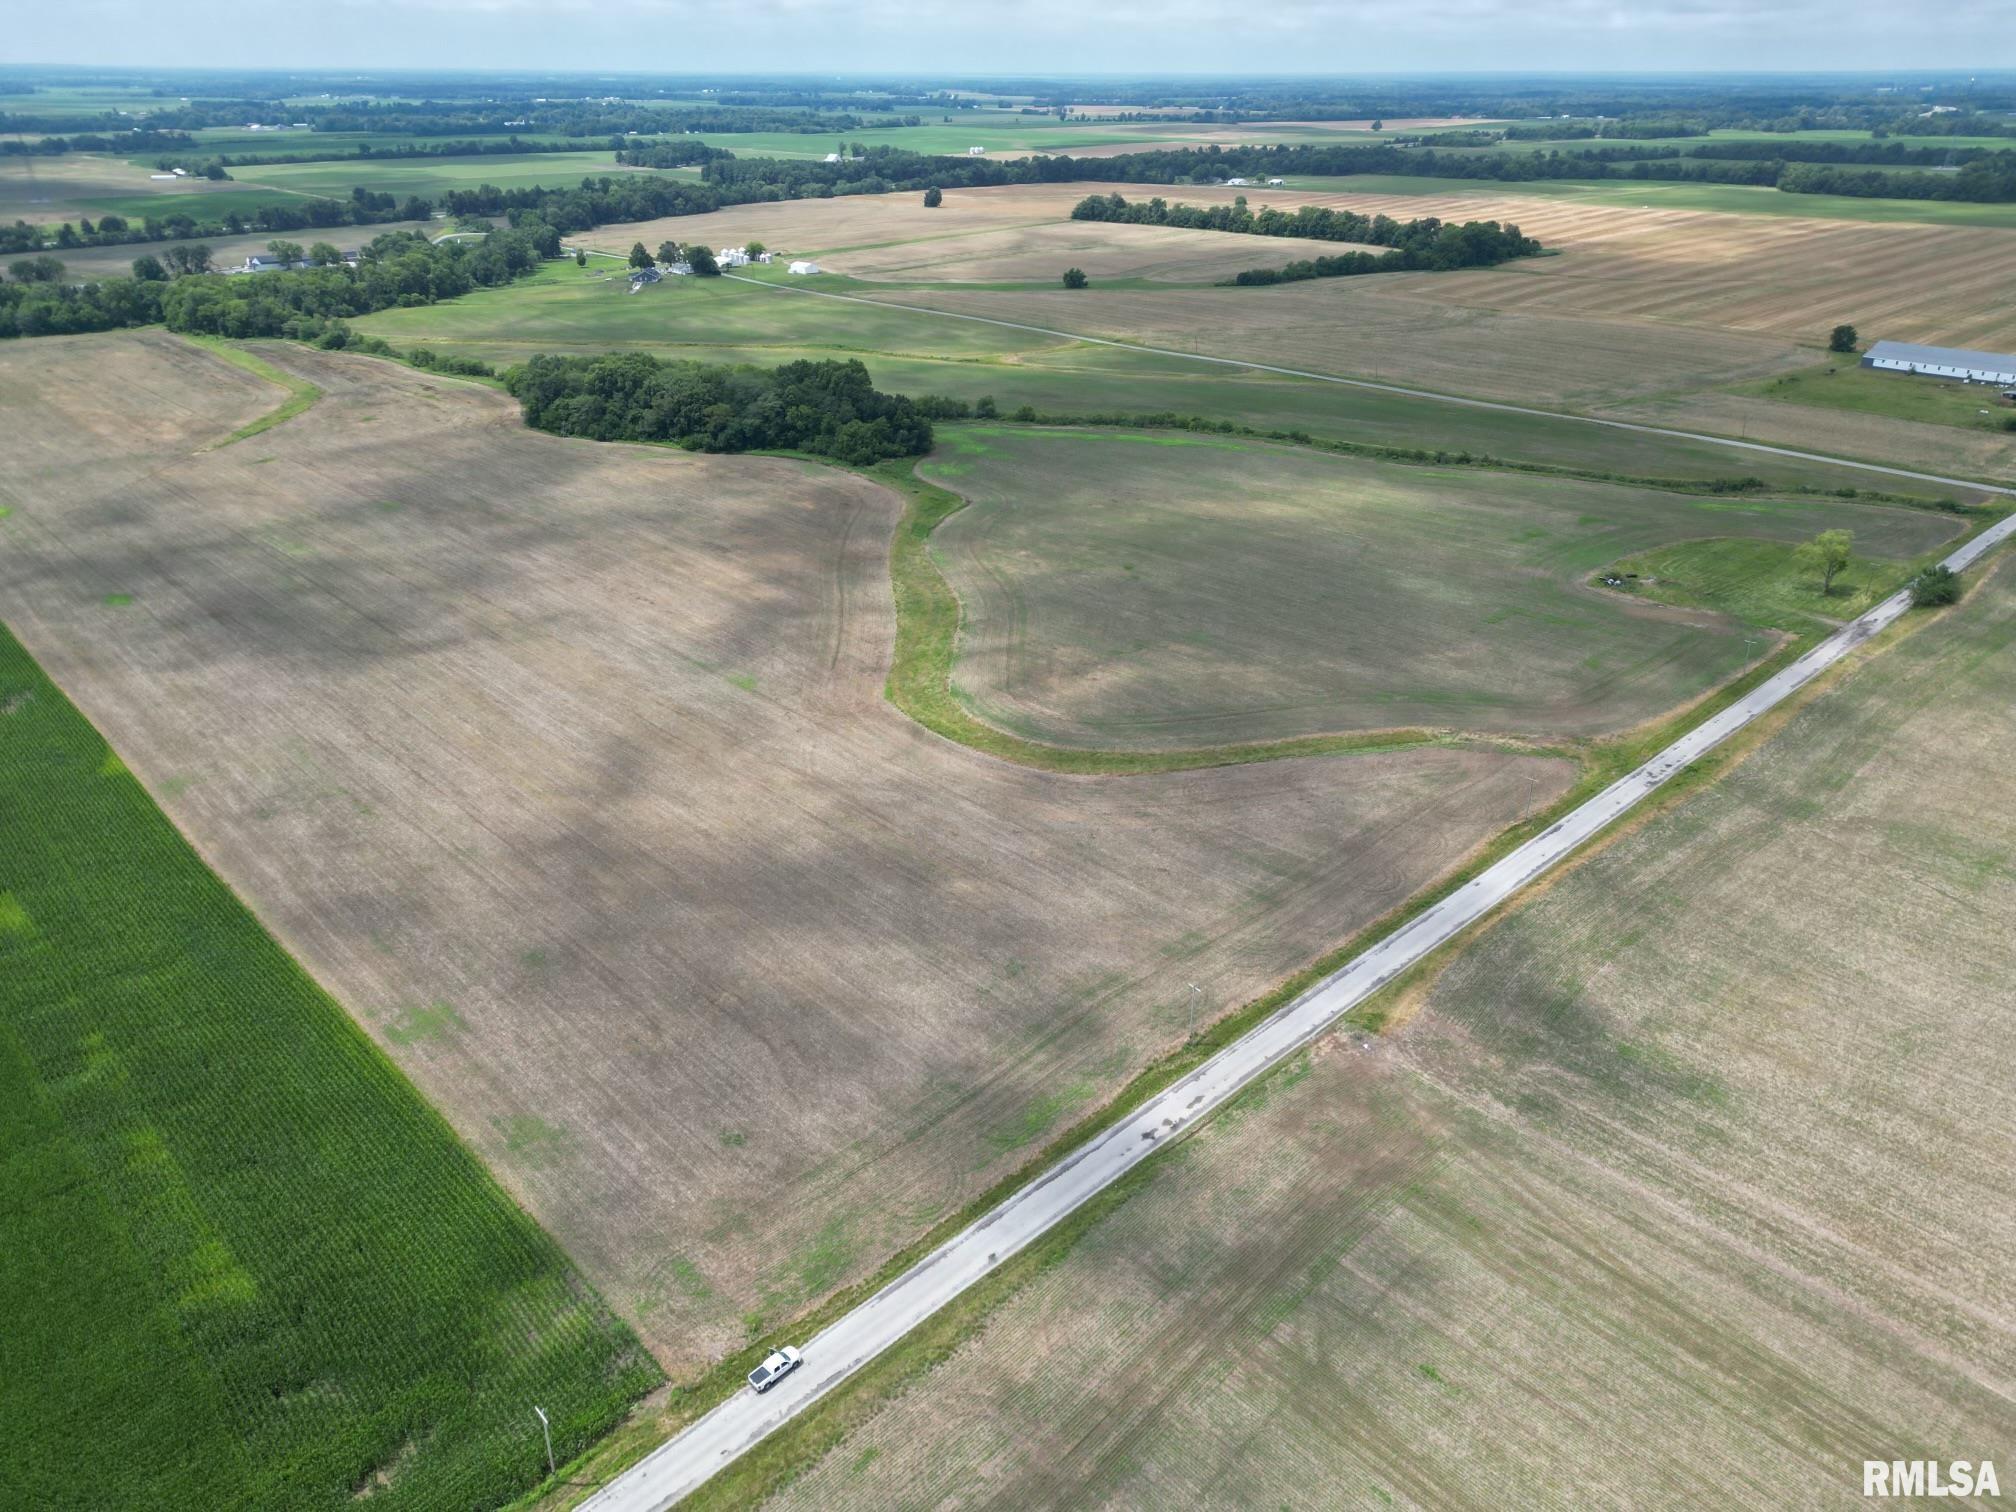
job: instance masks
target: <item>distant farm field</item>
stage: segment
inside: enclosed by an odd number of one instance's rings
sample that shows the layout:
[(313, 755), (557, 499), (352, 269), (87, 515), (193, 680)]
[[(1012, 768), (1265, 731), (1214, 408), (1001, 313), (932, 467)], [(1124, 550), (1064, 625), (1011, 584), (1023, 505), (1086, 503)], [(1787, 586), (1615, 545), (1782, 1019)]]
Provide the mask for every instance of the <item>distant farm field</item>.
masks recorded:
[(1376, 1043), (1335, 1035), (1171, 1152), (1138, 1193), (994, 1311), (929, 1377), (833, 1444), (765, 1505), (783, 1512), (906, 1505), (1494, 1508), (1506, 1505), (1860, 1506), (1864, 1459), (2016, 1458), (2016, 1213), (2001, 1195), (2016, 1152), (2016, 1064), (1995, 1048), (2016, 980), (2016, 799), (2004, 754), (2015, 737), (2016, 592), (2006, 564), (1957, 610), (1826, 690), (1736, 771), (1565, 875), (1454, 959), (1409, 1028)]
[(486, 184), (506, 189), (540, 186), (570, 188), (583, 178), (651, 172), (617, 165), (614, 153), (605, 149), (592, 151), (319, 161), (249, 165), (232, 171), (239, 180), (300, 194), (347, 200), (355, 186), (374, 192), (437, 199), (451, 190), (473, 189)]
[(918, 471), (973, 501), (934, 533), (933, 548), (965, 606), (955, 684), (982, 716), (1032, 738), (1076, 746), (1179, 747), (1330, 731), (1422, 726), (1561, 737), (1620, 731), (1694, 698), (1761, 653), (1763, 642), (1736, 619), (1657, 611), (1585, 584), (1591, 572), (1655, 545), (1722, 537), (1790, 543), (1835, 526), (1853, 528), (1860, 552), (1879, 561), (1915, 557), (1957, 533), (1950, 517), (1837, 502), (1705, 498), (1477, 469), (1405, 466), (1207, 437), (958, 427)]
[[(518, 1209), (387, 1059), (279, 946), (176, 831), (122, 761), (6, 631), (0, 628), (0, 1166), (7, 1241), (0, 1249), (0, 1406), (14, 1425), (0, 1496), (9, 1505), (211, 1509), (338, 1508), (365, 1489), (385, 1508), (500, 1507), (545, 1476), (543, 1453), (524, 1427), (528, 1401), (548, 1408), (562, 1455), (594, 1443), (661, 1374), (549, 1239)], [(151, 392), (153, 439), (171, 448), (269, 404), (258, 382), (230, 370), (188, 390)], [(0, 548), (13, 560), (35, 525), (18, 514), (0, 522)], [(28, 613), (18, 558), (6, 571), (9, 613)], [(123, 615), (123, 593), (93, 599), (98, 614)], [(105, 375), (141, 376), (115, 357)]]
[(142, 403), (115, 417), (97, 397), (210, 391), (212, 359), (154, 334), (16, 343), (0, 354), (0, 398), (23, 422), (0, 440), (1, 592), (18, 633), (109, 734), (178, 824), (422, 1089), (669, 1366), (688, 1371), (853, 1279), (1010, 1170), (1184, 1035), (1192, 982), (1221, 1006), (1251, 998), (1414, 892), (1573, 776), (1565, 761), (1438, 747), (1110, 780), (1053, 776), (985, 758), (916, 727), (882, 698), (894, 631), (888, 561), (900, 501), (861, 478), (801, 463), (572, 442), (527, 433), (502, 395), (367, 359), (274, 347), (268, 357), (325, 391), (299, 418), (218, 450)]
[(248, 215), (267, 204), (301, 204), (299, 195), (252, 184), (187, 177), (165, 180), (152, 178), (148, 169), (110, 158), (78, 154), (54, 158), (0, 157), (0, 220), (20, 220), (47, 225), (116, 213), (136, 222), (146, 217), (184, 213), (198, 219), (219, 218), (232, 208)]

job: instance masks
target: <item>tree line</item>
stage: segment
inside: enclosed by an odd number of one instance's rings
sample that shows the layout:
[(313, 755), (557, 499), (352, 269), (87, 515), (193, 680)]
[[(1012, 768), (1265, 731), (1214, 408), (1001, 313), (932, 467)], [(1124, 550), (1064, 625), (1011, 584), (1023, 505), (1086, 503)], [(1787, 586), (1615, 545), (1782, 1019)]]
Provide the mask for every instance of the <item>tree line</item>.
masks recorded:
[(404, 232), (382, 234), (363, 249), (356, 268), (335, 261), (297, 271), (233, 276), (194, 271), (178, 277), (151, 255), (136, 261), (136, 275), (71, 286), (48, 278), (0, 283), (0, 338), (71, 334), (160, 323), (175, 331), (240, 338), (281, 336), (313, 340), (341, 320), (396, 306), (429, 304), (528, 275), (543, 258), (559, 255), (559, 232), (541, 227), (497, 232), (479, 242), (430, 242), (422, 235)]
[(931, 423), (914, 400), (876, 390), (859, 360), (795, 361), (773, 369), (662, 359), (640, 352), (599, 356), (536, 356), (502, 374), (505, 387), (520, 401), (527, 424), (552, 433), (608, 441), (664, 442), (699, 451), (795, 450), (857, 465), (928, 452), (933, 440)]
[(1087, 196), (1072, 209), (1073, 220), (1119, 222), (1268, 236), (1348, 242), (1391, 249), (1380, 253), (1357, 251), (1294, 261), (1280, 268), (1248, 268), (1224, 283), (1245, 286), (1384, 272), (1439, 271), (1495, 265), (1514, 258), (1538, 255), (1545, 250), (1539, 240), (1523, 235), (1516, 225), (1481, 220), (1452, 225), (1432, 216), (1401, 222), (1390, 217), (1319, 206), (1303, 206), (1291, 211), (1269, 206), (1253, 212), (1242, 195), (1232, 205), (1172, 205), (1160, 197), (1134, 203), (1117, 194)]

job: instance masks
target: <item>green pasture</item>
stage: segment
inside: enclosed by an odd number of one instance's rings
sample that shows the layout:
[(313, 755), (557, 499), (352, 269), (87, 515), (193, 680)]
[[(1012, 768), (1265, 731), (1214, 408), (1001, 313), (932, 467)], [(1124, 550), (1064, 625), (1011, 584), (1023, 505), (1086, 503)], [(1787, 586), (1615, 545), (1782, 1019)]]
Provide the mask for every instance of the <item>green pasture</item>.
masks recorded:
[(1881, 372), (1860, 366), (1857, 357), (1843, 356), (1811, 368), (1736, 387), (1731, 391), (1791, 403), (1926, 423), (2000, 431), (2016, 420), (2016, 407), (2000, 399), (1994, 387), (1920, 376)]
[(1624, 592), (1672, 605), (1709, 608), (1757, 625), (1803, 633), (1829, 629), (1867, 611), (1910, 576), (1912, 563), (1857, 554), (1823, 594), (1819, 576), (1797, 560), (1795, 543), (1779, 540), (1728, 538), (1680, 543), (1627, 557), (1611, 565), (1612, 574), (1629, 574)]
[[(569, 1458), (605, 1433), (661, 1375), (622, 1324), (350, 1018), (304, 973), (190, 847), (105, 742), (8, 633), (0, 629), (0, 1222), (0, 1404), (10, 1431), (0, 1497), (8, 1506), (340, 1510), (369, 1489), (373, 1508), (500, 1507), (546, 1474), (532, 1403), (552, 1414), (556, 1453)], [(140, 613), (112, 592), (103, 613)]]
[(857, 357), (882, 388), (910, 394), (940, 394), (972, 402), (991, 396), (1005, 413), (1027, 405), (1043, 414), (1203, 415), (1261, 429), (1301, 430), (1324, 440), (1505, 458), (1518, 462), (1637, 477), (1704, 479), (1757, 476), (1777, 486), (1872, 487), (1869, 475), (1844, 469), (1558, 419), (1444, 404), (1344, 385), (1274, 376), (886, 307), (786, 294), (732, 280), (671, 279), (632, 296), (615, 259), (596, 257), (585, 272), (566, 261), (550, 264), (534, 279), (434, 306), (389, 310), (354, 321), (355, 328), (406, 349), (417, 346), (506, 365), (540, 352), (587, 353), (627, 348), (691, 360), (775, 363), (803, 358)]
[[(1617, 559), (1681, 541), (1730, 538), (1790, 544), (1837, 525), (1853, 529), (1867, 556), (1883, 562), (1911, 558), (1956, 535), (1959, 522), (1927, 512), (1822, 499), (1715, 498), (1482, 469), (1399, 465), (1206, 435), (950, 426), (920, 475), (969, 499), (932, 537), (936, 557), (965, 606), (954, 685), (981, 716), (1025, 737), (1076, 747), (1157, 748), (1415, 726), (1549, 737), (1589, 736), (1628, 728), (1709, 690), (1762, 652), (1741, 623), (1649, 613), (1584, 581)], [(1741, 582), (1719, 588), (1731, 608), (1745, 608)], [(1779, 572), (1777, 557), (1751, 564), (1766, 575)]]

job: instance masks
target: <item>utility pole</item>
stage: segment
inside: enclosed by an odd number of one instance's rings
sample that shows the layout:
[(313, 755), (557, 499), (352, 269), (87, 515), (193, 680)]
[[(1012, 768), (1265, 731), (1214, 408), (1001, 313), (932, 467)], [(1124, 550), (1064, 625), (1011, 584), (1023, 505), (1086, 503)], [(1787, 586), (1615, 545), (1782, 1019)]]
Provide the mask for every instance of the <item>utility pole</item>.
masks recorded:
[(542, 1407), (534, 1406), (533, 1410), (541, 1422), (544, 1435), (546, 1452), (549, 1468), (549, 1478), (557, 1476), (550, 1436), (550, 1424), (548, 1416)]
[(1190, 1009), (1186, 1039), (1186, 1044), (1195, 1040), (1195, 1017), (1196, 1005), (1201, 993), (1197, 985), (1193, 982), (1188, 985), (1192, 997), (1188, 1000)]

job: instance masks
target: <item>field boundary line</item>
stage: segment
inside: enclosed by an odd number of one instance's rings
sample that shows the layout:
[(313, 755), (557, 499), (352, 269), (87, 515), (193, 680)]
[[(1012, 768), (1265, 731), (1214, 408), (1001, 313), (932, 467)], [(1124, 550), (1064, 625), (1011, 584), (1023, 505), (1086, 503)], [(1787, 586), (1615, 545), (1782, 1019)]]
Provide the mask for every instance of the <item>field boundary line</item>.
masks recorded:
[[(1341, 1021), (1345, 1015), (1556, 868), (1704, 756), (1769, 712), (1898, 621), (1911, 607), (1909, 589), (1898, 591), (1699, 724), (1279, 1009), (1186, 1075), (1058, 1161), (803, 1344), (807, 1367), (764, 1396), (738, 1391), (579, 1503), (582, 1512), (663, 1512), (703, 1486), (713, 1475), (816, 1402), (989, 1275)], [(1941, 565), (1960, 572), (2016, 534), (2016, 515), (2009, 515), (1950, 552)], [(2012, 497), (2016, 488), (1972, 484)]]
[(773, 291), (843, 301), (982, 324), (1146, 354), (1238, 368), (1414, 398), (1480, 410), (1571, 422), (1694, 442), (1955, 487), (2010, 495), (2014, 490), (1990, 483), (1699, 432), (1438, 392), (1374, 380), (1322, 373), (1238, 358), (1172, 349), (926, 306), (776, 283), (726, 272), (723, 277)]

